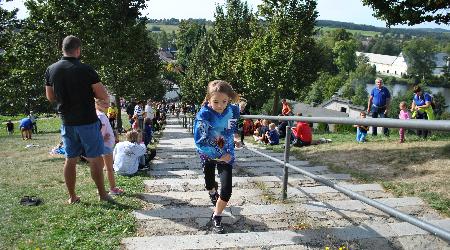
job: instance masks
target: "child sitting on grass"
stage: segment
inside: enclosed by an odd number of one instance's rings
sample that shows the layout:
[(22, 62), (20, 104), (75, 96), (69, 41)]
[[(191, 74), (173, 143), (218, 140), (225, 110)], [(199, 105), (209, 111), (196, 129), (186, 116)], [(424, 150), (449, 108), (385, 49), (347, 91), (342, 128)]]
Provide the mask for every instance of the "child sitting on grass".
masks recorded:
[(269, 128), (270, 130), (266, 132), (266, 136), (270, 145), (278, 145), (279, 143), (279, 135), (277, 129), (276, 131), (276, 127), (275, 123), (271, 123), (269, 126)]
[(128, 141), (119, 142), (114, 149), (113, 155), (114, 161), (114, 169), (118, 174), (127, 176), (135, 174), (138, 171), (140, 159), (144, 156), (146, 152), (146, 148), (143, 143), (139, 144), (141, 140), (138, 131), (130, 131), (126, 133), (126, 140)]
[[(361, 143), (366, 142), (366, 138), (369, 127), (368, 126), (358, 125), (354, 125), (357, 129), (356, 141)], [(360, 117), (361, 119), (365, 119), (366, 118), (366, 114), (363, 110), (361, 113), (360, 111)]]

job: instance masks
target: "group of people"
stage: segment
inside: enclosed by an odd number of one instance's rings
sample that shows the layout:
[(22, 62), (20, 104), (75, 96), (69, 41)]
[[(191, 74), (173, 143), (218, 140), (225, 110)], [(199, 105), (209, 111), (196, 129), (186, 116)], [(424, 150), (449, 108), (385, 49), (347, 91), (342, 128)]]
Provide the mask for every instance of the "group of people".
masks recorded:
[[(140, 162), (145, 162), (145, 155), (148, 151), (141, 132), (134, 130), (128, 131), (126, 135), (127, 141), (118, 142), (115, 130), (117, 117), (120, 113), (115, 104), (110, 102), (108, 93), (96, 71), (90, 66), (80, 61), (81, 49), (81, 40), (74, 36), (66, 36), (62, 43), (63, 58), (48, 67), (45, 73), (45, 90), (47, 99), (57, 104), (57, 110), (62, 121), (61, 130), (62, 142), (58, 148), (62, 148), (65, 155), (64, 172), (64, 178), (69, 197), (67, 203), (72, 204), (81, 201), (75, 190), (76, 182), (76, 166), (82, 154), (89, 164), (92, 178), (96, 185), (100, 201), (115, 202), (111, 195), (123, 194), (124, 190), (116, 186), (114, 172), (121, 174), (128, 175), (136, 172)], [(109, 192), (105, 188), (103, 171), (105, 167), (110, 185)], [(152, 133), (151, 127), (147, 132)], [(142, 124), (141, 129), (145, 129)]]
[[(36, 119), (37, 119), (33, 112), (34, 111), (30, 111), (29, 115), (19, 121), (19, 127), (21, 134), (23, 140), (31, 140), (32, 138), (32, 133), (37, 134), (37, 126)], [(6, 130), (9, 136), (10, 135), (14, 134), (14, 123), (10, 119), (6, 124)]]
[[(423, 91), (420, 86), (414, 86), (411, 106), (409, 110), (405, 101), (400, 102), (399, 107), (400, 111), (398, 117), (403, 120), (407, 120), (412, 118), (417, 119), (434, 120), (433, 99), (431, 95)], [(373, 118), (386, 118), (389, 110), (391, 99), (390, 91), (383, 85), (383, 81), (380, 77), (375, 80), (376, 86), (372, 90), (369, 97), (367, 109), (367, 112), (360, 112), (360, 118), (364, 119), (367, 115), (371, 113)], [(357, 130), (356, 141), (361, 142), (365, 142), (369, 128), (368, 126), (356, 125)], [(419, 137), (427, 138), (429, 131), (420, 129), (416, 131)], [(400, 127), (399, 132), (400, 139), (399, 142), (401, 143), (405, 142), (405, 129)], [(377, 127), (373, 126), (372, 129), (372, 135), (377, 137)], [(389, 128), (383, 128), (384, 135), (389, 136)]]

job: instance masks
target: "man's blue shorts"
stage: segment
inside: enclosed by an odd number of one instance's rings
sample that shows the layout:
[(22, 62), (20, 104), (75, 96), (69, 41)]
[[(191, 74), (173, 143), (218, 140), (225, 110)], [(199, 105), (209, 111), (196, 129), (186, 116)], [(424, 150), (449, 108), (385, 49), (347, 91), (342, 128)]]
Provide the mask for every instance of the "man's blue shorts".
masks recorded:
[(86, 125), (72, 126), (61, 125), (61, 134), (62, 138), (65, 148), (66, 152), (65, 154), (66, 158), (72, 158), (77, 157), (81, 155), (83, 148), (86, 158), (94, 158), (102, 155), (104, 151), (104, 143), (102, 135), (100, 129), (101, 129), (101, 125), (100, 121), (99, 121)]

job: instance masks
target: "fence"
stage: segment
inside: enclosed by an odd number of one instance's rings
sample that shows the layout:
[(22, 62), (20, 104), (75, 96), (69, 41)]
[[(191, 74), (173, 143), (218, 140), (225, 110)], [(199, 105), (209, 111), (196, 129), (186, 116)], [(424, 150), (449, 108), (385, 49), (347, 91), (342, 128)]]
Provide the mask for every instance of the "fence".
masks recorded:
[[(286, 128), (286, 135), (284, 157), (283, 161), (260, 152), (247, 146), (246, 149), (283, 165), (284, 169), (282, 192), (283, 199), (287, 199), (288, 172), (288, 168), (292, 169), (314, 180), (341, 192), (353, 199), (359, 200), (384, 212), (399, 219), (409, 223), (429, 232), (449, 242), (450, 242), (450, 232), (427, 222), (416, 218), (374, 200), (370, 199), (348, 189), (338, 185), (329, 180), (313, 174), (297, 167), (293, 165), (289, 164), (290, 140), (291, 129), (288, 125)], [(397, 128), (418, 129), (450, 131), (450, 121), (436, 120), (432, 121), (426, 120), (403, 120), (386, 118), (370, 119), (337, 118), (325, 117), (279, 116), (251, 115), (242, 115), (241, 118), (248, 119), (266, 119), (276, 121), (301, 121), (311, 123), (344, 124)], [(193, 126), (194, 116), (182, 116), (183, 127), (188, 128), (191, 133), (193, 133)]]

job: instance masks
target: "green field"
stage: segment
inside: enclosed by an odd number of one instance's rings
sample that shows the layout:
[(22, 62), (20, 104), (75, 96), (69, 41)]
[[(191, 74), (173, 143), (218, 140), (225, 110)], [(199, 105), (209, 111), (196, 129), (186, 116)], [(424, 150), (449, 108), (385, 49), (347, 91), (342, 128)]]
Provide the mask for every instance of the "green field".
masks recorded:
[(177, 32), (179, 28), (178, 29), (178, 25), (166, 25), (160, 24), (151, 23), (147, 24), (148, 31), (149, 30), (151, 30), (152, 28), (153, 27), (158, 27), (162, 30), (160, 31), (165, 31), (167, 33), (172, 33), (173, 31)]
[[(346, 29), (346, 31), (351, 33), (354, 34), (358, 33), (364, 36), (370, 36), (372, 37), (376, 35), (380, 35), (381, 34), (380, 32), (372, 31), (354, 30), (350, 29)], [(319, 29), (325, 32), (328, 31), (330, 31), (338, 29), (339, 28), (325, 27), (316, 27)]]

